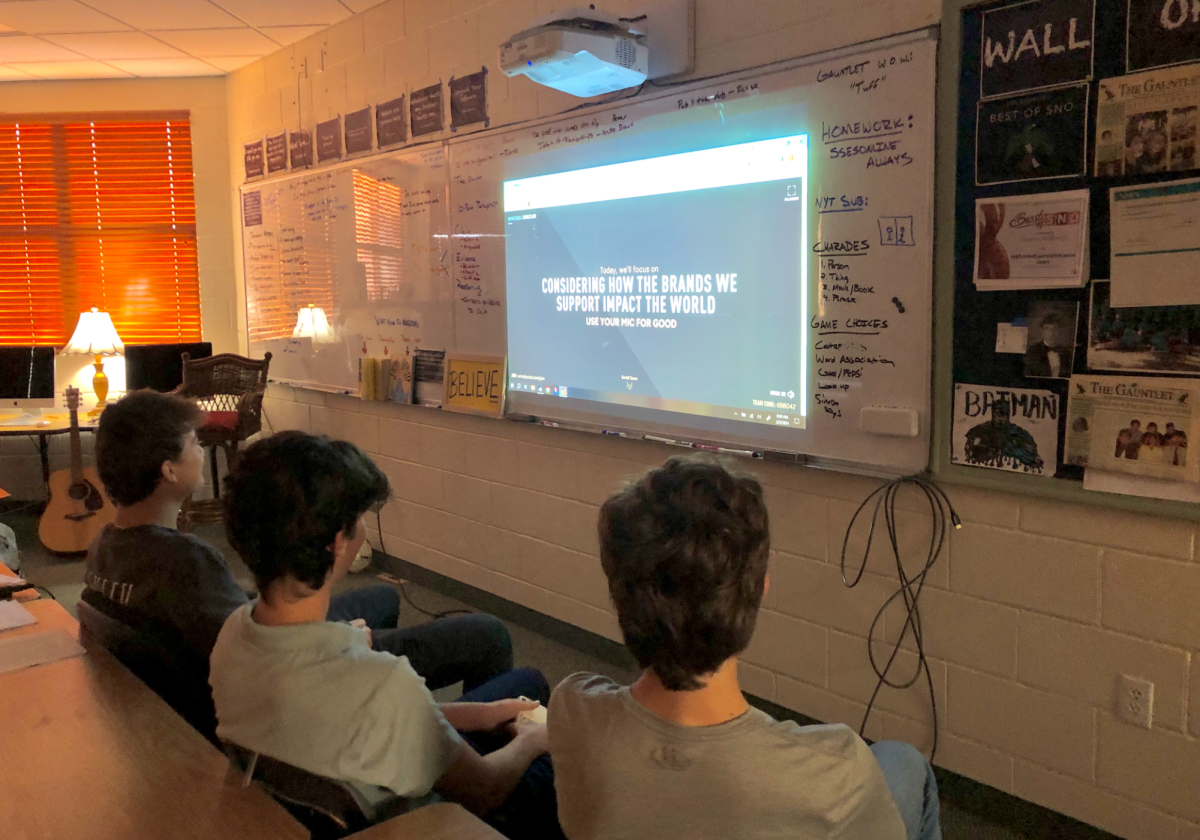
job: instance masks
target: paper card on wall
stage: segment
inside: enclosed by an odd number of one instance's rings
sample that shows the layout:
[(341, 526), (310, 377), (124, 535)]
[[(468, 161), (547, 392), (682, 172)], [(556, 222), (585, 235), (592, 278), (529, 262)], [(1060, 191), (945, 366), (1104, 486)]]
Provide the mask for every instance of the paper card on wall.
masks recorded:
[(405, 102), (405, 96), (383, 103), (378, 104), (375, 109), (377, 142), (380, 148), (403, 143), (407, 138), (407, 124)]
[(1085, 283), (1089, 191), (1084, 190), (982, 199), (976, 200), (976, 237), (974, 281), (980, 291), (1076, 287)]
[(1049, 477), (1053, 477), (1057, 467), (1059, 399), (1053, 392), (956, 383), (955, 387), (951, 463)]
[(244, 145), (244, 156), (245, 176), (246, 180), (264, 177), (264, 161), (263, 144), (261, 140)]
[(1200, 304), (1200, 178), (1147, 185), (1112, 188), (1110, 194), (1111, 299), (1114, 306), (1167, 306)]
[(288, 156), (287, 137), (286, 132), (266, 138), (266, 167), (268, 174), (286, 170)]
[(1093, 280), (1091, 286), (1088, 368), (1095, 370), (1177, 374), (1181, 373), (1200, 374), (1200, 342), (1194, 343), (1192, 338), (1200, 333), (1200, 306), (1114, 307), (1111, 303), (1109, 281)]
[(983, 12), (980, 78), (981, 97), (986, 98), (1019, 92), (1048, 88), (1091, 79), (1093, 63), (1094, 0), (1028, 0)]
[(411, 92), (410, 99), (410, 120), (411, 134), (415, 137), (441, 132), (444, 124), (442, 83), (439, 83)]
[(1177, 481), (1200, 481), (1200, 458), (1188, 455), (1188, 442), (1197, 438), (1197, 415), (1193, 410), (1194, 394), (1198, 390), (1192, 381), (1184, 379), (1076, 375), (1072, 377), (1069, 389), (1065, 462), (1074, 465)]
[(345, 137), (347, 154), (352, 154), (368, 152), (372, 151), (372, 130), (371, 109), (368, 107), (345, 115)]
[(450, 98), (451, 127), (454, 131), (464, 126), (479, 123), (488, 124), (486, 90), (487, 67), (478, 72), (459, 78), (451, 78), (449, 82)]
[(262, 207), (262, 196), (259, 190), (245, 192), (242, 197), (243, 211), (243, 226), (248, 227), (259, 226), (263, 224)]
[(1134, 175), (1185, 171), (1197, 169), (1197, 128), (1200, 118), (1200, 64), (1171, 69), (1107, 79), (1100, 81), (1096, 126), (1095, 175), (1100, 176)]
[(338, 160), (342, 157), (341, 134), (341, 117), (336, 117), (330, 120), (318, 123), (316, 129), (317, 161), (321, 163), (332, 160)]
[(997, 324), (996, 353), (1001, 354), (1024, 354), (1027, 348), (1028, 332), (1028, 326), (1001, 322)]
[(306, 168), (311, 166), (313, 162), (313, 155), (311, 134), (306, 130), (290, 131), (289, 140), (291, 165), (292, 169)]
[(1127, 72), (1131, 72), (1191, 62), (1200, 61), (1200, 18), (1195, 5), (1184, 0), (1128, 0), (1125, 4), (1127, 12), (1126, 26)]
[(502, 356), (480, 356), (452, 353), (447, 353), (445, 357), (445, 377), (443, 407), (449, 410), (495, 417), (503, 417), (507, 381), (506, 358)]
[(1040, 92), (1013, 98), (980, 101), (977, 106), (976, 151), (976, 185), (1081, 176), (1086, 172), (1088, 85), (1083, 84), (1057, 90)]

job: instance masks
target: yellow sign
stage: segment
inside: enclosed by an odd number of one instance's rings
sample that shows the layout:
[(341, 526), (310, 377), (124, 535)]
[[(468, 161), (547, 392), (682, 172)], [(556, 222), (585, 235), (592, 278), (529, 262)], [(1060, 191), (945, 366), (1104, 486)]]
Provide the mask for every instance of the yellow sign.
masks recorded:
[(506, 357), (466, 355), (447, 353), (445, 359), (445, 389), (443, 407), (450, 410), (495, 417), (503, 417), (506, 383)]

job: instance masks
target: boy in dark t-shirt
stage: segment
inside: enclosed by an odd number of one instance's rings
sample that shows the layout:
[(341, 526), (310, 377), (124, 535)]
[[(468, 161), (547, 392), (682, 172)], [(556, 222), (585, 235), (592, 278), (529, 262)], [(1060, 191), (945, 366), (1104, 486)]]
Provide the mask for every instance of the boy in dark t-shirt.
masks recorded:
[[(207, 685), (209, 657), (217, 636), (228, 615), (249, 601), (218, 550), (195, 536), (176, 530), (181, 504), (203, 483), (204, 452), (196, 436), (205, 415), (193, 402), (171, 395), (145, 390), (129, 394), (103, 412), (96, 438), (97, 469), (117, 512), (116, 517), (95, 539), (87, 555), (83, 600), (96, 609), (134, 629), (143, 638), (170, 652), (174, 665), (203, 696), (196, 699), (199, 713), (180, 712), (210, 738), (215, 721)], [(475, 614), (440, 619), (403, 630), (396, 629), (399, 613), (399, 593), (391, 586), (367, 586), (334, 597), (328, 617), (336, 621), (360, 620), (369, 628), (372, 647), (406, 657), (431, 690), (462, 681), (466, 692), (513, 668), (511, 641), (505, 625), (491, 615)], [(153, 674), (139, 673), (158, 690)]]

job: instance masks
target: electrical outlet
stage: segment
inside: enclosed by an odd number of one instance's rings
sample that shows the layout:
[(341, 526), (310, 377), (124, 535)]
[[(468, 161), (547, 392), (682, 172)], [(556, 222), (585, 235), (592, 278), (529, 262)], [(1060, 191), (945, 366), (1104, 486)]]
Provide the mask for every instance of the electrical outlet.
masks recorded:
[(1141, 678), (1123, 675), (1118, 678), (1116, 711), (1119, 718), (1131, 724), (1148, 729), (1152, 727), (1154, 684)]

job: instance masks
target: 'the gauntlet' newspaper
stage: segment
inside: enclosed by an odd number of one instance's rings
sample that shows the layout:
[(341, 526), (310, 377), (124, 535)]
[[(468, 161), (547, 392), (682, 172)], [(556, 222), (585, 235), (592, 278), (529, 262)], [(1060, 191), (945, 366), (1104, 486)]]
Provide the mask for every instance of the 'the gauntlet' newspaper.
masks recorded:
[(1197, 417), (1192, 408), (1194, 385), (1188, 380), (1175, 379), (1076, 375), (1071, 378), (1064, 461), (1069, 464), (1164, 479), (1195, 482), (1200, 480), (1200, 456), (1189, 456), (1188, 444), (1197, 434)]

